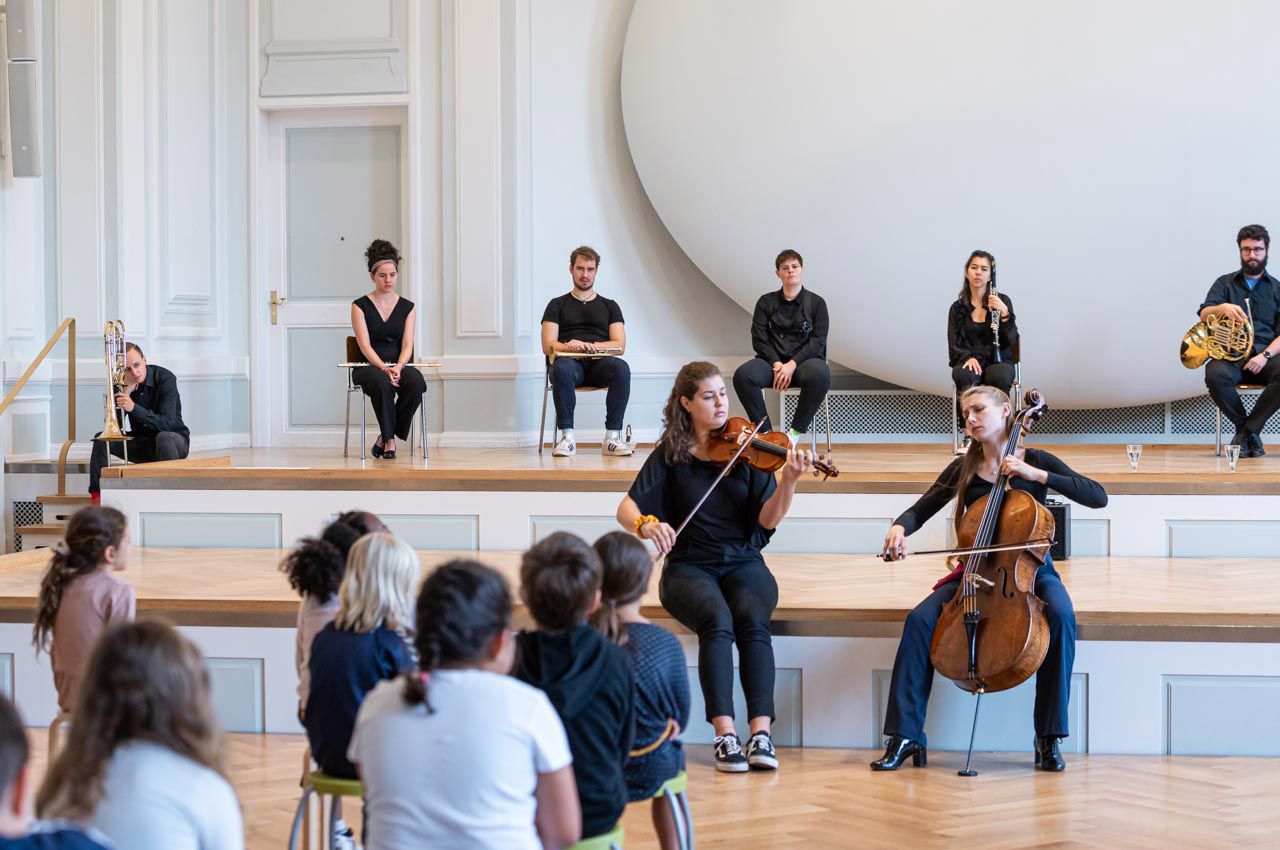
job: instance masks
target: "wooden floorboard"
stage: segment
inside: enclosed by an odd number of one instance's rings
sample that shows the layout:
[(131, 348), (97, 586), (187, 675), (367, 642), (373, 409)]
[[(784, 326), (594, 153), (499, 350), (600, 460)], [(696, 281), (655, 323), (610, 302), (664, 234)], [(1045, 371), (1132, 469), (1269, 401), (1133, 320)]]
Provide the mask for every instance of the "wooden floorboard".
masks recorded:
[[(1275, 581), (1276, 559), (1246, 558), (1080, 557), (1056, 564), (1072, 597), (1083, 638), (1099, 638), (1098, 629), (1133, 630), (1119, 639), (1205, 639), (1194, 635), (1140, 635), (1143, 629), (1233, 629), (1235, 636), (1217, 635), (1216, 640), (1276, 640), (1280, 622), (1280, 586)], [(139, 612), (169, 617), (189, 625), (247, 625), (245, 618), (257, 618), (256, 625), (293, 626), (299, 599), (278, 569), (284, 549), (164, 549), (139, 547), (131, 550), (129, 568), (121, 575), (134, 585)], [(941, 557), (924, 557), (887, 564), (875, 556), (783, 553), (765, 555), (780, 587), (775, 620), (782, 633), (846, 634), (841, 629), (862, 624), (899, 623), (946, 569)], [(0, 557), (0, 620), (30, 622), (49, 549)], [(451, 558), (475, 557), (504, 573), (515, 589), (518, 585), (520, 552), (508, 551), (458, 552), (419, 552), (424, 572)], [(666, 619), (657, 594), (657, 570), (641, 607), (646, 616)]]
[[(230, 452), (197, 454), (187, 461), (114, 467), (104, 471), (104, 490), (127, 488), (218, 489), (270, 488), (279, 489), (511, 490), (625, 492), (651, 450), (643, 447), (631, 458), (604, 457), (596, 450), (584, 447), (576, 458), (556, 458), (531, 448), (497, 449), (434, 449), (429, 460), (404, 454), (393, 461), (341, 457), (341, 452), (329, 449), (237, 449)], [(1233, 474), (1224, 458), (1215, 457), (1211, 446), (1146, 446), (1137, 470), (1130, 469), (1124, 445), (1043, 445), (1079, 472), (1099, 480), (1112, 495), (1245, 494), (1280, 495), (1280, 451), (1262, 458), (1240, 460)], [(802, 492), (835, 493), (920, 493), (953, 458), (948, 446), (933, 444), (860, 444), (837, 446), (833, 454), (841, 476), (824, 482), (806, 479), (799, 485)]]
[[(740, 850), (819, 850), (823, 848), (981, 848), (987, 850), (1022, 848), (1103, 848), (1129, 850), (1163, 850), (1167, 848), (1276, 848), (1280, 839), (1280, 759), (1134, 756), (1068, 756), (1068, 771), (1055, 775), (1032, 770), (1030, 753), (978, 754), (978, 778), (957, 777), (964, 753), (932, 752), (929, 767), (879, 775), (868, 770), (871, 751), (819, 749), (780, 750), (782, 769), (775, 774), (726, 775), (714, 771), (708, 746), (689, 746), (690, 796), (698, 847)], [(282, 850), (298, 796), (297, 780), (305, 739), (299, 735), (228, 735), (231, 773), (244, 811), (248, 850)], [(624, 819), (628, 850), (656, 849), (646, 803), (629, 806)], [(42, 730), (30, 730), (38, 774), (42, 773), (45, 741)], [(359, 822), (359, 806), (348, 805), (348, 820)]]

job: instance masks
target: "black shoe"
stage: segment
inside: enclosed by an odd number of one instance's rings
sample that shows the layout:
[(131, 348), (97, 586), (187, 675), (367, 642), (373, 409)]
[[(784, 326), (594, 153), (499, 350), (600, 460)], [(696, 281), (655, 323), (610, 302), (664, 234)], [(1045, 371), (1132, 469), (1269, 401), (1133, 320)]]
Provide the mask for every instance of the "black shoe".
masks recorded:
[(912, 759), (913, 766), (922, 767), (927, 766), (927, 751), (924, 745), (914, 740), (896, 735), (889, 737), (885, 753), (881, 758), (870, 763), (871, 769), (877, 771), (886, 771), (897, 770), (909, 755)]
[(380, 440), (371, 445), (370, 453), (375, 459), (383, 457), (384, 453)]
[(717, 771), (724, 772), (745, 772), (749, 770), (748, 760), (742, 749), (739, 739), (735, 733), (730, 733), (725, 736), (716, 736), (714, 740), (714, 752)]
[(1265, 456), (1266, 452), (1259, 434), (1252, 432), (1248, 432), (1248, 438), (1250, 453), (1249, 457), (1260, 457)]
[(382, 452), (382, 459), (390, 460), (394, 460), (396, 457), (396, 449), (385, 450), (385, 448)]
[(1046, 737), (1037, 737), (1035, 744), (1035, 766), (1041, 770), (1053, 772), (1060, 772), (1065, 770), (1065, 762), (1060, 751), (1060, 740), (1056, 735)]
[(760, 731), (753, 734), (749, 741), (747, 749), (747, 759), (750, 768), (766, 770), (776, 770), (778, 766), (778, 761), (770, 733), (764, 731)]
[(1235, 434), (1228, 443), (1240, 446), (1241, 456), (1247, 456), (1250, 447), (1249, 436), (1249, 432), (1242, 426), (1236, 428)]

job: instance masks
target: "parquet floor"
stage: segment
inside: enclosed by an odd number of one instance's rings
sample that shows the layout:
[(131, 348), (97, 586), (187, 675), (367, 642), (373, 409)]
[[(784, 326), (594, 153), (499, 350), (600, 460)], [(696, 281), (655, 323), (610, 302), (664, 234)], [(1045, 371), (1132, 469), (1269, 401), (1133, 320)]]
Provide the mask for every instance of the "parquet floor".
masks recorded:
[[(783, 770), (775, 774), (725, 775), (713, 771), (709, 747), (689, 746), (690, 795), (698, 847), (740, 850), (817, 850), (821, 848), (985, 848), (1107, 848), (1126, 850), (1165, 848), (1280, 848), (1280, 759), (1129, 756), (1069, 756), (1068, 771), (1057, 776), (1031, 770), (1030, 754), (980, 754), (976, 779), (957, 777), (964, 753), (932, 752), (928, 769), (905, 768), (893, 774), (875, 774), (867, 769), (870, 751), (814, 749), (782, 750)], [(248, 850), (283, 850), (297, 795), (297, 777), (305, 740), (301, 736), (230, 735), (231, 772), (245, 813)], [(625, 817), (628, 850), (655, 849), (646, 803), (630, 807)], [(43, 762), (44, 730), (31, 730), (36, 762)], [(348, 820), (358, 820), (358, 806), (347, 806)]]

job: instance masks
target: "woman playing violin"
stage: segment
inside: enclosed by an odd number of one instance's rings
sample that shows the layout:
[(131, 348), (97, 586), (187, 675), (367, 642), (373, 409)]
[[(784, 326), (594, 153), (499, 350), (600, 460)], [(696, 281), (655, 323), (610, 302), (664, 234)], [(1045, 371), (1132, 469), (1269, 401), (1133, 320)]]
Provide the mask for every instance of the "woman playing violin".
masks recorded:
[[(699, 674), (708, 720), (714, 726), (716, 769), (727, 772), (777, 768), (778, 762), (770, 735), (774, 711), (775, 670), (770, 621), (778, 600), (778, 587), (760, 552), (789, 510), (798, 478), (812, 467), (813, 457), (807, 449), (790, 450), (778, 477), (743, 463), (730, 470), (677, 537), (674, 528), (684, 520), (724, 468), (710, 460), (715, 435), (728, 421), (728, 399), (722, 374), (712, 363), (694, 362), (681, 368), (664, 409), (664, 428), (655, 448), (616, 511), (618, 522), (669, 556), (659, 584), (662, 606), (699, 637)], [(734, 730), (732, 646), (736, 643), (739, 651), (741, 679), (747, 702), (751, 737), (745, 753)]]
[[(914, 505), (897, 518), (885, 537), (883, 554), (891, 561), (904, 557), (904, 537), (913, 533), (954, 498), (957, 516), (990, 490), (999, 473), (1008, 476), (1010, 488), (1024, 490), (1043, 505), (1047, 491), (1051, 489), (1089, 508), (1101, 508), (1107, 504), (1107, 495), (1099, 483), (1079, 475), (1051, 453), (1028, 447), (1020, 456), (1003, 454), (1010, 435), (1011, 407), (1007, 394), (990, 386), (968, 388), (959, 399), (973, 443), (965, 455), (953, 461)], [(908, 756), (917, 767), (926, 763), (925, 715), (934, 672), (930, 659), (930, 643), (944, 605), (952, 599), (959, 585), (955, 571), (908, 614), (894, 664), (884, 728), (888, 743), (884, 756), (870, 764), (873, 770), (896, 770)], [(1036, 675), (1034, 722), (1036, 737), (1035, 764), (1043, 770), (1060, 771), (1065, 768), (1058, 742), (1068, 736), (1068, 700), (1075, 650), (1076, 626), (1072, 602), (1048, 554), (1036, 573), (1034, 592), (1044, 603), (1049, 629), (1048, 653)]]

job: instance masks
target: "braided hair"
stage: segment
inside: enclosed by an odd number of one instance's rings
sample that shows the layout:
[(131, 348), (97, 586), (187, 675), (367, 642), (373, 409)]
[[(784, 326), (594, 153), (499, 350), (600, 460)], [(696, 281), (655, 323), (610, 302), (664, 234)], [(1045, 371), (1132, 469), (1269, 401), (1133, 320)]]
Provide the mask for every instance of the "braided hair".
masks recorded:
[(455, 559), (441, 566), (425, 580), (417, 600), (415, 644), (419, 658), (419, 670), (405, 673), (403, 697), (407, 705), (424, 705), (428, 713), (434, 713), (428, 694), (428, 684), (431, 674), (442, 666), (452, 666), (480, 662), (485, 649), (495, 636), (510, 627), (512, 604), (509, 584), (500, 573), (473, 560)]
[(653, 562), (643, 543), (636, 536), (620, 531), (614, 531), (600, 537), (593, 546), (602, 565), (601, 604), (590, 616), (589, 623), (612, 642), (624, 647), (628, 639), (628, 631), (618, 615), (618, 607), (631, 604), (642, 598), (649, 586)]
[(76, 578), (93, 573), (102, 566), (107, 549), (120, 546), (127, 531), (126, 516), (112, 507), (90, 506), (78, 510), (69, 521), (64, 539), (53, 547), (53, 556), (42, 578), (33, 632), (33, 644), (37, 651), (50, 651), (57, 614), (65, 590)]
[(327, 526), (319, 537), (307, 537), (300, 540), (298, 547), (288, 554), (280, 565), (280, 570), (287, 575), (291, 587), (303, 596), (309, 596), (322, 603), (332, 598), (338, 591), (345, 572), (348, 553), (356, 541), (365, 534), (386, 531), (386, 527), (378, 517), (371, 513), (360, 511), (349, 511), (341, 514)]

